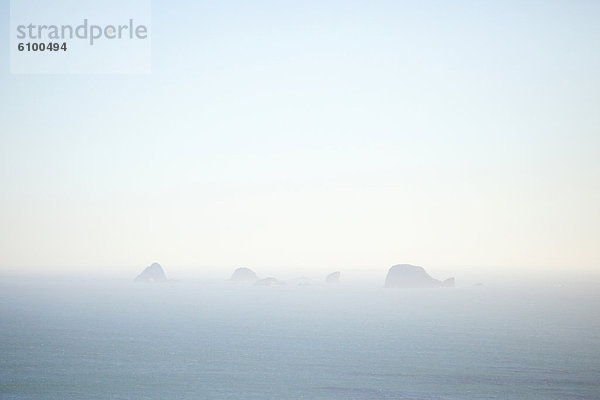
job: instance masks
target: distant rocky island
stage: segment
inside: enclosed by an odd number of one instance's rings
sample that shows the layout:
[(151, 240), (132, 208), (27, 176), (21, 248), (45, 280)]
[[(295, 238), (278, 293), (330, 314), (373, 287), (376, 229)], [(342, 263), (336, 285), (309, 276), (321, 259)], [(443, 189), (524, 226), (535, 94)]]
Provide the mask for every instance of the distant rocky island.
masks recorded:
[[(399, 264), (391, 267), (388, 271), (385, 281), (384, 288), (422, 288), (455, 287), (455, 280), (453, 277), (442, 281), (432, 277), (421, 267), (408, 264)], [(273, 277), (269, 277), (260, 279), (254, 271), (245, 267), (240, 267), (233, 271), (230, 281), (252, 284), (256, 286), (272, 286), (285, 285), (287, 283)], [(162, 267), (159, 263), (154, 263), (147, 267), (135, 278), (135, 282), (167, 282), (169, 281)], [(291, 284), (299, 286), (311, 286), (319, 282), (303, 276), (287, 282)], [(336, 271), (326, 275), (325, 282), (328, 284), (338, 284), (340, 281), (340, 271)]]
[(391, 267), (388, 272), (386, 277), (385, 284), (385, 288), (425, 288), (448, 287), (455, 287), (455, 282), (454, 278), (450, 278), (443, 281), (438, 280), (433, 278), (421, 267), (408, 264), (400, 264)]
[(340, 277), (341, 273), (338, 271), (337, 271), (327, 275), (326, 279), (326, 283), (332, 284), (336, 284), (340, 282)]
[(230, 280), (232, 281), (245, 282), (250, 282), (259, 280), (255, 272), (248, 268), (243, 267), (241, 268), (237, 268), (233, 273)]
[(156, 263), (153, 264), (145, 268), (135, 279), (136, 282), (164, 282), (168, 280), (164, 271), (160, 264)]
[(255, 286), (272, 286), (281, 285), (285, 285), (287, 284), (273, 277), (269, 277), (257, 281), (255, 282)]

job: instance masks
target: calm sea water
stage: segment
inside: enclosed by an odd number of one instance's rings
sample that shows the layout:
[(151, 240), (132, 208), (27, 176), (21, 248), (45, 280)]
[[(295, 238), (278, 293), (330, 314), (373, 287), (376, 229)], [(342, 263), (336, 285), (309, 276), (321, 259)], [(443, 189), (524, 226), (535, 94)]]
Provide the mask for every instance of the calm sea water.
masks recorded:
[(446, 289), (406, 290), (315, 286), (303, 287), (246, 287), (187, 283), (159, 284), (135, 284), (131, 282), (31, 281), (5, 279), (0, 282), (0, 399), (545, 399), (600, 399), (600, 293), (592, 288), (549, 287), (509, 289), (478, 287)]

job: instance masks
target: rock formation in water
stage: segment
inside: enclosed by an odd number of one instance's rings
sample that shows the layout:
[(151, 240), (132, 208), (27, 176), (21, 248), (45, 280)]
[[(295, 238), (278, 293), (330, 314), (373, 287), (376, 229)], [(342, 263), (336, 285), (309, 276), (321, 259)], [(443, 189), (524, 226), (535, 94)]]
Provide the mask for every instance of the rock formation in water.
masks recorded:
[(385, 288), (424, 288), (447, 287), (454, 287), (455, 283), (454, 278), (450, 278), (443, 281), (438, 280), (433, 278), (421, 267), (405, 264), (401, 264), (393, 266), (389, 270), (385, 282)]
[(337, 271), (327, 275), (326, 279), (326, 283), (332, 284), (336, 284), (340, 282), (340, 273), (341, 272)]
[(255, 283), (256, 286), (270, 286), (281, 285), (285, 285), (285, 283), (277, 279), (272, 277), (268, 277), (257, 281)]
[(242, 267), (243, 268), (238, 268), (234, 271), (230, 280), (232, 281), (245, 282), (256, 281), (258, 278), (254, 271), (248, 268)]
[(160, 264), (154, 263), (143, 270), (141, 274), (138, 275), (135, 279), (135, 281), (140, 282), (164, 282), (168, 280)]

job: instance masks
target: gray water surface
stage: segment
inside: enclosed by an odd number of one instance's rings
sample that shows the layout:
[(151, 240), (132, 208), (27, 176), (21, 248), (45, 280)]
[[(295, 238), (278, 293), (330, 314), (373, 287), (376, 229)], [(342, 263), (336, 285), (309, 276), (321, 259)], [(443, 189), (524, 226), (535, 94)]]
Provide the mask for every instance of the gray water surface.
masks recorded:
[(261, 287), (197, 283), (135, 284), (131, 282), (98, 282), (77, 280), (47, 281), (4, 279), (0, 284), (0, 399), (520, 399), (600, 399), (600, 295), (596, 290), (554, 287), (507, 289), (480, 287), (413, 290), (350, 287), (305, 286)]

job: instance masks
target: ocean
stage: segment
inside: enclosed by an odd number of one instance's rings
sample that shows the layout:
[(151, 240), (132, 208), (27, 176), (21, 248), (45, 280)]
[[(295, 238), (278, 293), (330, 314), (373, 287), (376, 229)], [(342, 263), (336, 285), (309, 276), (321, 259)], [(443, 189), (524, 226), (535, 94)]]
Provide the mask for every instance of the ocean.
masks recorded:
[(258, 287), (221, 283), (180, 282), (157, 284), (142, 284), (124, 281), (6, 279), (0, 280), (0, 399), (424, 399), (600, 399), (600, 292), (597, 287), (541, 286), (494, 287), (480, 286), (433, 289), (384, 289), (375, 285), (297, 286)]

